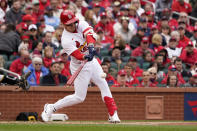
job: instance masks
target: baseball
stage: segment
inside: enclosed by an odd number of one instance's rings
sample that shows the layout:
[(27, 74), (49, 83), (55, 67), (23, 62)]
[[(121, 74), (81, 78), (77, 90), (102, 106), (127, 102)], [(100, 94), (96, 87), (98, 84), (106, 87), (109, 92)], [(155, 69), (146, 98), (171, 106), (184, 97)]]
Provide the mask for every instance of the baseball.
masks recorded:
[(106, 73), (102, 73), (101, 76), (101, 78), (106, 78)]

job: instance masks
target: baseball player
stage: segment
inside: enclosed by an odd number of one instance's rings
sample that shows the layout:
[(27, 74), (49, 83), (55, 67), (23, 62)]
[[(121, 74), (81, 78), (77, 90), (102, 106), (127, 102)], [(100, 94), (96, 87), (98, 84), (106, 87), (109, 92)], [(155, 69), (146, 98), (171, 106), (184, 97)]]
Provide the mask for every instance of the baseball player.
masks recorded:
[(70, 67), (72, 75), (79, 67), (82, 62), (82, 61), (87, 60), (88, 62), (86, 63), (74, 82), (75, 93), (71, 95), (67, 96), (53, 104), (45, 104), (44, 109), (44, 110), (41, 115), (43, 121), (49, 121), (52, 113), (61, 108), (71, 106), (80, 103), (84, 101), (86, 97), (88, 86), (90, 80), (94, 82), (99, 88), (101, 92), (102, 98), (102, 99), (105, 103), (108, 109), (109, 117), (109, 122), (115, 123), (119, 123), (121, 121), (120, 120), (117, 113), (117, 107), (115, 103), (110, 90), (106, 81), (102, 76), (104, 72), (103, 71), (100, 65), (96, 59), (94, 57), (95, 53), (94, 44), (96, 40), (96, 35), (94, 32), (92, 27), (85, 21), (79, 21), (75, 16), (73, 12), (68, 10), (65, 10), (61, 13), (60, 17), (61, 21), (64, 26), (64, 31), (63, 31), (61, 40), (62, 42), (62, 46), (67, 54), (71, 56), (71, 60)]

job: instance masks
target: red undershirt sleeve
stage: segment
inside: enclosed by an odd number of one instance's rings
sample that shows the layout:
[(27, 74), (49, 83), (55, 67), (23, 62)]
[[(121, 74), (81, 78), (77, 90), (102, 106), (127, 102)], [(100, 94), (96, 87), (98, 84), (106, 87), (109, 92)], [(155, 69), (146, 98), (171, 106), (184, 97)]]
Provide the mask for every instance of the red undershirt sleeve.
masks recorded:
[(76, 50), (75, 51), (71, 53), (71, 56), (75, 57), (77, 60), (84, 60), (84, 54), (82, 54), (78, 49)]

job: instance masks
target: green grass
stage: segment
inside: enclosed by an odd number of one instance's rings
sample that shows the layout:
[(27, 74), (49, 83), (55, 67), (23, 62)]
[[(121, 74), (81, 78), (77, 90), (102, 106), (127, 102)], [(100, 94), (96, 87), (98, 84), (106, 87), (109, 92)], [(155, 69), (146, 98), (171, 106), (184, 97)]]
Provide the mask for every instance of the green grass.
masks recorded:
[(0, 124), (0, 131), (197, 131), (197, 126), (158, 126), (154, 126), (146, 125), (148, 126), (142, 125), (137, 125), (119, 124), (65, 124), (67, 123), (63, 124), (50, 123), (52, 124), (39, 123), (33, 124), (35, 123), (13, 123), (11, 124)]

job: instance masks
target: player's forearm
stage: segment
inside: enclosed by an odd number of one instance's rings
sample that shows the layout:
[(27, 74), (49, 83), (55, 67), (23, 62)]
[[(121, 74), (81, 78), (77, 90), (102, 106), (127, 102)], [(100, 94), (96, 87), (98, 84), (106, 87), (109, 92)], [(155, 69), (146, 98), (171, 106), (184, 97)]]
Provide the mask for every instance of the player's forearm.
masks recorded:
[(71, 53), (71, 56), (75, 57), (77, 60), (84, 60), (84, 54), (82, 54), (78, 49), (76, 50), (75, 51)]

